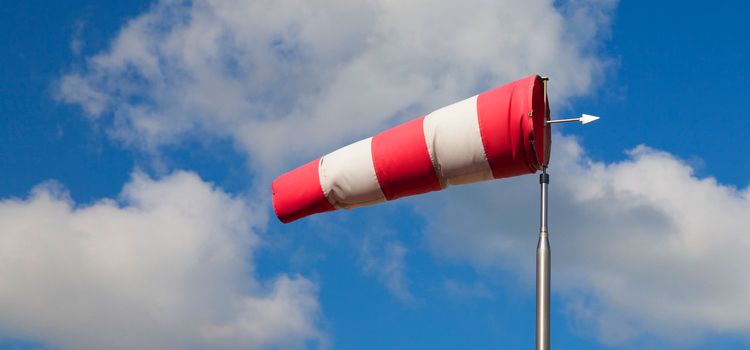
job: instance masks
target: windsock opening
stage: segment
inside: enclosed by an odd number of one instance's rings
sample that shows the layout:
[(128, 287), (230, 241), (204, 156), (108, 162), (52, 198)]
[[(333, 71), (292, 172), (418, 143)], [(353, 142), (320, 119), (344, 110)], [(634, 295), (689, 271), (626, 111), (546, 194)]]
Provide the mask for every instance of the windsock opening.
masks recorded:
[(492, 177), (496, 179), (516, 176), (529, 173), (533, 173), (547, 166), (549, 155), (550, 136), (546, 122), (549, 117), (549, 110), (547, 104), (545, 79), (537, 75), (533, 75), (480, 94), (477, 101), (477, 111), (482, 140), (487, 161), (492, 169)]
[[(536, 77), (541, 80), (541, 84), (535, 79), (535, 86), (532, 95), (532, 113), (534, 132), (533, 131), (534, 138), (531, 143), (534, 149), (538, 166), (537, 169), (542, 170), (548, 166), (551, 147), (551, 130), (547, 121), (550, 120), (550, 112), (547, 91), (548, 77)], [(538, 84), (541, 85), (541, 91), (539, 89)]]
[(450, 105), (330, 153), (314, 161), (280, 176), (272, 184), (273, 208), (281, 222), (287, 223), (312, 214), (339, 209), (348, 209), (442, 189), (446, 186), (530, 174), (547, 167), (551, 142), (550, 128), (546, 122), (550, 115), (547, 94), (547, 79), (533, 75)]

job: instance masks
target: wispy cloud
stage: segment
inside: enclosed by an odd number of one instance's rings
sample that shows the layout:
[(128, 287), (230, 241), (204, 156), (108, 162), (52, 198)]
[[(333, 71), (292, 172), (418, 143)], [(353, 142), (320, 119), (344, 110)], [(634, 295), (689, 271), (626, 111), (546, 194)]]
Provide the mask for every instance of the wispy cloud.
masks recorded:
[(446, 279), (443, 284), (443, 288), (447, 296), (459, 299), (470, 299), (475, 298), (486, 299), (490, 299), (495, 296), (492, 292), (484, 283), (480, 281), (469, 283), (453, 279)]
[(409, 289), (409, 282), (406, 273), (405, 257), (408, 251), (406, 247), (401, 243), (397, 241), (377, 241), (373, 244), (369, 238), (374, 236), (370, 235), (369, 237), (362, 240), (360, 259), (364, 272), (368, 274), (374, 274), (390, 293), (401, 301), (408, 304), (417, 301)]

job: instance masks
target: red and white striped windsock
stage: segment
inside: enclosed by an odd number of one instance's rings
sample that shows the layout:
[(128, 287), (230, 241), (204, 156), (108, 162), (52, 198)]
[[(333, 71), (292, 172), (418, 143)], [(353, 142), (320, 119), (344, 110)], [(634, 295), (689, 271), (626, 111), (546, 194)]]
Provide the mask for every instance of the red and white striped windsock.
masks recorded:
[(406, 196), (440, 190), (448, 186), (533, 173), (546, 167), (549, 157), (550, 135), (546, 122), (549, 113), (546, 98), (546, 81), (538, 75), (528, 77), (466, 99), (344, 147), (278, 177), (272, 184), (273, 204), (276, 215), (282, 222), (287, 223), (312, 214), (373, 204)]

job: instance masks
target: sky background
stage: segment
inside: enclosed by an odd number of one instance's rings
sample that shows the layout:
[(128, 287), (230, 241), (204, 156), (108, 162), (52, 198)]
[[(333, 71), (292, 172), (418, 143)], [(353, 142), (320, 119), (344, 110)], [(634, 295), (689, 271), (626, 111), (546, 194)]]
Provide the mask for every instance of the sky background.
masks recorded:
[(270, 1), (14, 2), (0, 7), (0, 316), (0, 347), (9, 349), (126, 348), (216, 348), (449, 349), (531, 348), (534, 343), (534, 252), (537, 236), (537, 178), (530, 176), (465, 186), (368, 208), (324, 214), (282, 226), (272, 214), (269, 185), (275, 176), (312, 158), (452, 102), (533, 73), (551, 76), (552, 114), (566, 117), (582, 112), (602, 116), (595, 124), (559, 126), (553, 142), (550, 227), (553, 258), (552, 347), (577, 349), (644, 348), (744, 349), (750, 346), (750, 238), (742, 233), (750, 227), (749, 140), (750, 122), (742, 105), (750, 96), (742, 77), (750, 76), (745, 3), (569, 1), (357, 2)]

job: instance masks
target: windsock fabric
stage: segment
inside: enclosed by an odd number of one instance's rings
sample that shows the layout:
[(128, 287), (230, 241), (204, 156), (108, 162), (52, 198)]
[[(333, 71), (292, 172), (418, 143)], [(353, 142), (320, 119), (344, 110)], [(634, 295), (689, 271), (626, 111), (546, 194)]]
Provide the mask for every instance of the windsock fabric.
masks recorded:
[(449, 185), (462, 184), (534, 173), (547, 165), (549, 153), (550, 137), (546, 123), (548, 112), (544, 83), (541, 77), (533, 75), (453, 104), (337, 150), (278, 177), (272, 185), (274, 211), (282, 222), (287, 223), (309, 215), (339, 209), (348, 209), (442, 189)]

